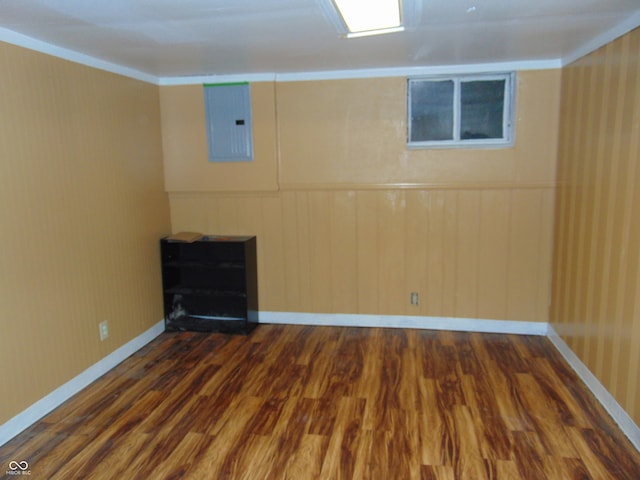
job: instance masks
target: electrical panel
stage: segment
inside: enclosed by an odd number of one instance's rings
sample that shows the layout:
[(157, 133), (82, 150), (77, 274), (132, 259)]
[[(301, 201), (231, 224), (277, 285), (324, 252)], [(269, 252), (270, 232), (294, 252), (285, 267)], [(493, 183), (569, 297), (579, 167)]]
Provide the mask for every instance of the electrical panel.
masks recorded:
[(236, 83), (232, 84), (204, 84), (204, 94), (209, 158), (209, 162), (225, 162), (252, 161), (253, 154), (250, 87), (249, 83)]

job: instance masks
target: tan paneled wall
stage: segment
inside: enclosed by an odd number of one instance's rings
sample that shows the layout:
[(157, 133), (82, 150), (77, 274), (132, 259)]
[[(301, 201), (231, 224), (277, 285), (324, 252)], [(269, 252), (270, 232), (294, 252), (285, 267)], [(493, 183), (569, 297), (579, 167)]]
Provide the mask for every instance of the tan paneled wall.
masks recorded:
[[(0, 322), (1, 328), (0, 369), (4, 384), (0, 410), (0, 425), (162, 319), (157, 239), (169, 230), (168, 200), (163, 185), (159, 98), (158, 87), (0, 43), (0, 253)], [(108, 319), (111, 335), (104, 343), (99, 341), (98, 322)]]
[(632, 417), (640, 425), (640, 245), (640, 91), (640, 28), (636, 30), (571, 65), (563, 70), (562, 89), (561, 132), (559, 142), (559, 188), (556, 214), (555, 255), (553, 274), (553, 300), (551, 318), (554, 326), (567, 343)]
[(406, 78), (386, 78), (280, 83), (277, 87), (278, 129), (280, 141), (280, 184), (282, 188), (313, 188), (340, 185), (374, 186), (379, 185), (460, 188), (474, 187), (550, 186), (554, 184), (559, 94), (559, 70), (518, 72), (516, 141), (512, 148), (492, 149), (406, 149)]
[[(516, 145), (508, 149), (406, 150), (406, 78), (391, 78), (252, 84), (252, 101), (264, 107), (271, 101), (275, 112), (269, 116), (263, 108), (263, 118), (271, 117), (276, 125), (254, 124), (254, 134), (277, 131), (277, 145), (261, 150), (254, 165), (245, 164), (247, 184), (242, 187), (240, 170), (207, 162), (201, 87), (161, 87), (164, 143), (173, 142), (173, 153), (165, 159), (171, 206), (173, 231), (188, 230), (225, 234), (254, 234), (258, 235), (260, 310), (386, 314), (406, 314), (539, 321), (548, 321), (549, 288), (560, 81), (560, 71), (518, 72)], [(268, 193), (271, 183), (258, 181), (265, 161), (272, 162), (279, 190)], [(420, 293), (420, 306), (410, 306), (409, 297), (411, 291)], [(188, 141), (191, 127), (198, 131), (199, 140)], [(178, 96), (196, 97), (189, 108)], [(180, 168), (179, 178), (171, 177)]]
[(390, 78), (264, 83), (251, 83), (255, 156), (253, 162), (219, 163), (208, 162), (203, 91), (200, 85), (161, 87), (162, 119), (166, 190), (170, 192), (241, 192), (338, 188), (417, 187), (472, 188), (555, 187), (560, 70), (517, 72), (516, 140), (514, 147), (497, 149), (406, 149), (406, 78)]
[(167, 191), (274, 191), (278, 189), (277, 143), (275, 99), (275, 84), (266, 82), (252, 84), (251, 89), (254, 159), (250, 162), (209, 163), (208, 157), (203, 90), (203, 86), (180, 86), (162, 87), (161, 92), (163, 144), (165, 171), (165, 182)]
[[(260, 309), (268, 311), (286, 311), (445, 316), (536, 321), (547, 321), (551, 249), (552, 189), (452, 190), (397, 190), (360, 190), (292, 191), (266, 195), (176, 194), (171, 195), (173, 229), (230, 234), (252, 234), (258, 237)], [(412, 306), (409, 301), (412, 290), (420, 294), (420, 305)]]

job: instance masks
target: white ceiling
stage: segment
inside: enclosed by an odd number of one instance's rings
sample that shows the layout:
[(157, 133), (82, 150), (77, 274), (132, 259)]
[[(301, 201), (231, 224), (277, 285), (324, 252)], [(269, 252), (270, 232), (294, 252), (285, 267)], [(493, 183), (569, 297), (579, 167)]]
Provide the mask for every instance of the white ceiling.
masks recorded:
[(186, 76), (277, 74), (373, 69), (442, 67), (472, 65), (520, 63), (540, 64), (573, 60), (601, 43), (640, 25), (640, 0), (415, 0), (412, 15), (407, 15), (408, 30), (404, 32), (356, 39), (342, 39), (323, 11), (320, 0), (0, 0), (0, 39), (56, 54), (106, 62), (157, 80)]

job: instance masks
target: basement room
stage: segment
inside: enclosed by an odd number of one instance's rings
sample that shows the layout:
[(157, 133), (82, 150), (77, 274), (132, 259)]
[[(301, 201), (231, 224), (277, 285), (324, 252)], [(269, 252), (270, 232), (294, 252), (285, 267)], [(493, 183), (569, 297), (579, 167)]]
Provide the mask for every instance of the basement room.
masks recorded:
[(5, 391), (0, 401), (0, 477), (46, 479), (471, 479), (640, 479), (640, 5), (637, 0), (472, 1), (468, 0), (109, 0), (0, 0), (0, 323), (4, 340), (0, 355)]

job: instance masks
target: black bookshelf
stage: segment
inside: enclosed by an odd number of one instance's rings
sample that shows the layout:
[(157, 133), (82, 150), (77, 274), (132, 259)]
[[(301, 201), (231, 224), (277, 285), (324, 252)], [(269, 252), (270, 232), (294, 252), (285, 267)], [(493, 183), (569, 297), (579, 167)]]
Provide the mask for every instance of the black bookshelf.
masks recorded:
[(207, 235), (193, 242), (174, 241), (167, 237), (160, 240), (161, 252), (163, 292), (165, 319), (165, 327), (167, 331), (193, 331), (249, 334), (258, 323), (258, 301), (256, 237), (224, 236)]

